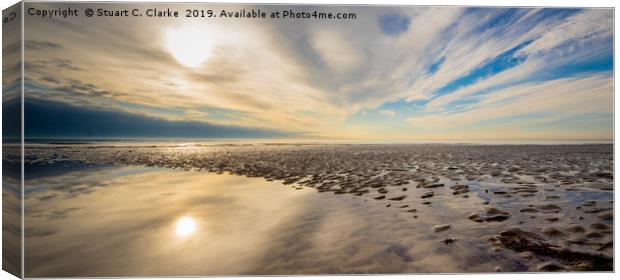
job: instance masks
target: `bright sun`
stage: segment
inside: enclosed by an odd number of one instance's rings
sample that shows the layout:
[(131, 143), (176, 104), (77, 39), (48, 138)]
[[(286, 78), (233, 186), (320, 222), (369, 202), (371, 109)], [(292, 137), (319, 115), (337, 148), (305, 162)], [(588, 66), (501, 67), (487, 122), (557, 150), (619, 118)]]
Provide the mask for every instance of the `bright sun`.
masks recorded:
[(189, 217), (184, 217), (180, 219), (179, 219), (176, 224), (176, 234), (179, 236), (186, 236), (191, 235), (194, 231), (196, 227), (196, 223), (195, 223), (194, 219), (193, 219)]
[(185, 26), (180, 28), (172, 28), (166, 31), (165, 42), (167, 48), (178, 62), (188, 67), (195, 68), (200, 66), (209, 56), (213, 47), (213, 43), (204, 31), (196, 27)]

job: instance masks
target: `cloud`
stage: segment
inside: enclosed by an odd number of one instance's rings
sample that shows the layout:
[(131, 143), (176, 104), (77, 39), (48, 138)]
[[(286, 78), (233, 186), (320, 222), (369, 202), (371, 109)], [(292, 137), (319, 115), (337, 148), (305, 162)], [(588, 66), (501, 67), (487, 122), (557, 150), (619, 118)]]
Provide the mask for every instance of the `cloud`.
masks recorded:
[(390, 117), (394, 117), (396, 114), (396, 112), (392, 110), (382, 110), (378, 111), (380, 114)]
[(55, 43), (47, 41), (30, 40), (26, 40), (24, 44), (25, 44), (25, 46), (26, 50), (33, 51), (46, 51), (52, 49), (58, 49), (61, 47), (60, 44)]
[[(26, 60), (29, 93), (37, 98), (153, 117), (170, 121), (191, 121), (274, 130), (294, 131), (301, 134), (335, 138), (356, 135), (380, 135), (387, 138), (394, 137), (397, 132), (423, 137), (426, 130), (415, 126), (421, 123), (435, 123), (437, 129), (447, 134), (452, 122), (440, 120), (481, 122), (493, 120), (492, 112), (497, 112), (497, 118), (533, 114), (552, 109), (565, 120), (574, 114), (555, 110), (556, 100), (560, 95), (551, 86), (536, 95), (529, 93), (511, 97), (520, 102), (537, 99), (543, 104), (535, 110), (488, 103), (495, 99), (558, 80), (580, 85), (609, 84), (605, 77), (611, 72), (613, 43), (612, 9), (465, 8), (455, 7), (295, 6), (298, 11), (344, 11), (357, 13), (357, 20), (327, 21), (244, 21), (220, 19), (192, 22), (172, 20), (159, 24), (136, 18), (117, 20), (106, 18), (44, 21), (37, 18), (26, 22), (28, 45), (33, 50)], [(203, 64), (196, 68), (183, 67), (166, 47), (166, 30), (184, 29), (201, 31), (197, 35), (213, 46)], [(607, 110), (604, 104), (597, 101), (581, 114), (590, 114)], [(612, 96), (612, 90), (603, 86), (594, 96), (600, 99)], [(389, 133), (377, 133), (386, 127), (386, 117), (390, 117), (390, 125), (401, 124)], [(31, 3), (41, 8), (56, 8), (67, 4)], [(564, 126), (565, 130), (584, 131), (583, 127)], [(353, 124), (356, 117), (364, 117), (364, 123)], [(280, 8), (260, 6), (266, 12)], [(513, 115), (489, 109), (502, 108)], [(158, 4), (157, 8), (168, 8), (167, 4)], [(217, 5), (213, 8), (230, 8), (225, 5)], [(582, 103), (585, 96), (577, 94)]]
[(564, 21), (548, 30), (539, 30), (543, 32), (540, 36), (534, 43), (519, 52), (526, 55), (536, 54), (542, 52), (548, 51), (564, 44), (570, 43), (574, 43), (582, 45), (594, 42), (613, 36), (613, 17), (612, 13), (602, 10), (591, 9), (575, 14)]
[(328, 66), (332, 70), (339, 74), (359, 68), (359, 67), (363, 61), (363, 54), (342, 35), (332, 30), (315, 30), (316, 34), (313, 35), (312, 46), (319, 54), (322, 59)]
[[(59, 102), (44, 101), (30, 98), (25, 101), (25, 125), (24, 129), (25, 137), (29, 139), (44, 138), (105, 138), (114, 137), (137, 138), (143, 137), (168, 138), (279, 138), (294, 137), (293, 133), (283, 131), (252, 128), (236, 126), (228, 126), (212, 124), (207, 122), (187, 121), (170, 121), (141, 115), (102, 109), (83, 108)], [(16, 102), (13, 106), (20, 106)]]
[[(468, 130), (472, 127), (480, 126), (486, 122), (499, 122), (505, 125), (512, 125), (516, 124), (521, 127), (534, 124), (539, 125), (565, 119), (571, 119), (578, 120), (594, 113), (603, 115), (607, 121), (611, 121), (611, 116), (613, 112), (613, 97), (609, 94), (613, 89), (613, 81), (611, 76), (606, 74), (582, 78), (566, 78), (542, 82), (525, 84), (504, 89), (482, 98), (477, 102), (457, 112), (443, 110), (429, 115), (407, 118), (407, 122), (414, 126), (448, 131), (454, 129)], [(603, 128), (601, 134), (611, 137), (612, 130)]]

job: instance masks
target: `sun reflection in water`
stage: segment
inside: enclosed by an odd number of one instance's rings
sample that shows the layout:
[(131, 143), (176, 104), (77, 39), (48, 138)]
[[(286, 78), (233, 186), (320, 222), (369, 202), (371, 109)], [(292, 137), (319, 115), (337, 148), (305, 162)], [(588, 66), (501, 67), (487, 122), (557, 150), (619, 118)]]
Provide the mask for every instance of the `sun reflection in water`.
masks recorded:
[(181, 236), (186, 236), (190, 235), (195, 231), (196, 225), (196, 224), (193, 218), (189, 217), (184, 217), (180, 219), (179, 219), (176, 224), (176, 235)]

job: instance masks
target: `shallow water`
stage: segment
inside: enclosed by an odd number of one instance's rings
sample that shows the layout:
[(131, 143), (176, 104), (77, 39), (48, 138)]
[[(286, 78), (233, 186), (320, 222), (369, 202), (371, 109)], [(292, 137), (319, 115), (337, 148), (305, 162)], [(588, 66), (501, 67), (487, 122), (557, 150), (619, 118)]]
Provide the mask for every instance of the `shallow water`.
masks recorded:
[[(324, 164), (336, 159), (345, 159), (344, 165), (330, 173), (356, 172), (346, 166), (362, 147), (306, 147), (300, 151), (268, 147), (269, 154), (247, 148), (207, 154), (201, 148), (176, 150), (122, 150), (108, 149), (34, 150), (27, 166), (26, 191), (26, 276), (169, 276), (273, 274), (413, 273), (520, 271), (538, 271), (558, 268), (545, 263), (558, 260), (563, 270), (595, 269), (582, 263), (583, 255), (570, 254), (570, 258), (537, 254), (504, 246), (497, 239), (499, 232), (515, 227), (540, 235), (553, 247), (595, 255), (613, 256), (612, 230), (613, 193), (608, 173), (602, 172), (599, 180), (590, 172), (577, 176), (575, 158), (591, 157), (586, 162), (595, 170), (605, 170), (610, 161), (599, 146), (578, 148), (563, 158), (555, 157), (553, 162), (544, 161), (545, 157), (508, 157), (512, 164), (494, 164), (492, 160), (504, 160), (492, 154), (479, 153), (478, 157), (467, 155), (477, 151), (477, 147), (455, 152), (452, 146), (429, 147), (450, 152), (408, 164), (409, 172), (393, 170), (388, 166), (370, 170), (388, 182), (384, 188), (364, 187), (370, 192), (340, 190), (351, 183), (342, 177), (323, 175), (318, 187), (307, 187), (301, 183), (283, 184), (281, 180), (269, 181), (250, 172), (251, 178), (228, 173), (216, 174), (197, 168), (193, 171), (155, 167), (111, 164), (110, 161), (176, 166), (190, 170), (206, 161), (216, 159), (226, 163), (226, 157), (235, 156), (233, 171), (253, 167), (244, 163), (277, 154), (288, 164), (282, 169), (263, 169), (263, 173), (297, 168), (314, 162), (295, 160), (302, 153), (321, 157), (328, 152), (341, 156), (322, 158)], [(476, 222), (469, 218), (473, 213), (485, 217), (491, 207), (507, 214), (501, 221)], [(552, 170), (528, 171), (536, 168), (513, 172), (507, 169), (520, 161), (539, 162)], [(396, 147), (406, 152), (423, 153), (429, 148), (417, 145), (412, 151), (409, 147)], [(451, 187), (459, 184), (468, 185), (468, 191), (456, 195)], [(368, 152), (374, 157), (395, 147), (373, 148)], [(424, 177), (444, 186), (433, 187), (415, 180)], [(490, 176), (497, 165), (506, 170), (501, 176)], [(524, 148), (516, 147), (503, 152), (520, 155)], [(436, 232), (435, 226), (450, 224), (446, 230)], [(369, 160), (364, 162), (372, 168), (381, 164)], [(88, 158), (89, 164), (67, 158)], [(575, 166), (562, 170), (564, 161)], [(342, 181), (331, 186), (332, 177)], [(433, 197), (420, 198), (432, 190)], [(579, 225), (584, 231), (570, 231)], [(409, 178), (400, 185), (400, 178)], [(573, 148), (557, 147), (562, 151)]]
[[(412, 272), (487, 271), (502, 260), (491, 261), (475, 248), (465, 248), (464, 242), (448, 246), (439, 241), (450, 234), (428, 235), (434, 215), (417, 219), (386, 207), (381, 203), (350, 197), (317, 192), (309, 188), (297, 189), (261, 179), (222, 174), (127, 166), (90, 167), (60, 175), (31, 179), (29, 183), (35, 190), (26, 195), (26, 272), (28, 277), (51, 276), (212, 275), (235, 274), (279, 274)], [(176, 233), (176, 222), (187, 216), (196, 224), (195, 230), (185, 237)]]

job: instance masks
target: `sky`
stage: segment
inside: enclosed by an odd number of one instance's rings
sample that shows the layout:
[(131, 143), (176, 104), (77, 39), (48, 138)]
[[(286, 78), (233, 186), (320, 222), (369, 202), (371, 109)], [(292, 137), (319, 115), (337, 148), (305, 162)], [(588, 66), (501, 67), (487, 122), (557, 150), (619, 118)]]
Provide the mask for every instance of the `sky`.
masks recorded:
[[(25, 110), (27, 137), (77, 138), (82, 137), (281, 138), (376, 141), (563, 140), (613, 140), (613, 9), (575, 9), (353, 6), (285, 6), (211, 5), (203, 7), (219, 11), (258, 8), (268, 13), (279, 10), (353, 12), (358, 16), (354, 20), (284, 19), (211, 19), (97, 18), (25, 18), (26, 35)], [(104, 7), (123, 9), (155, 7), (165, 9), (168, 5), (109, 4)], [(59, 8), (62, 4), (27, 3), (36, 8)]]

